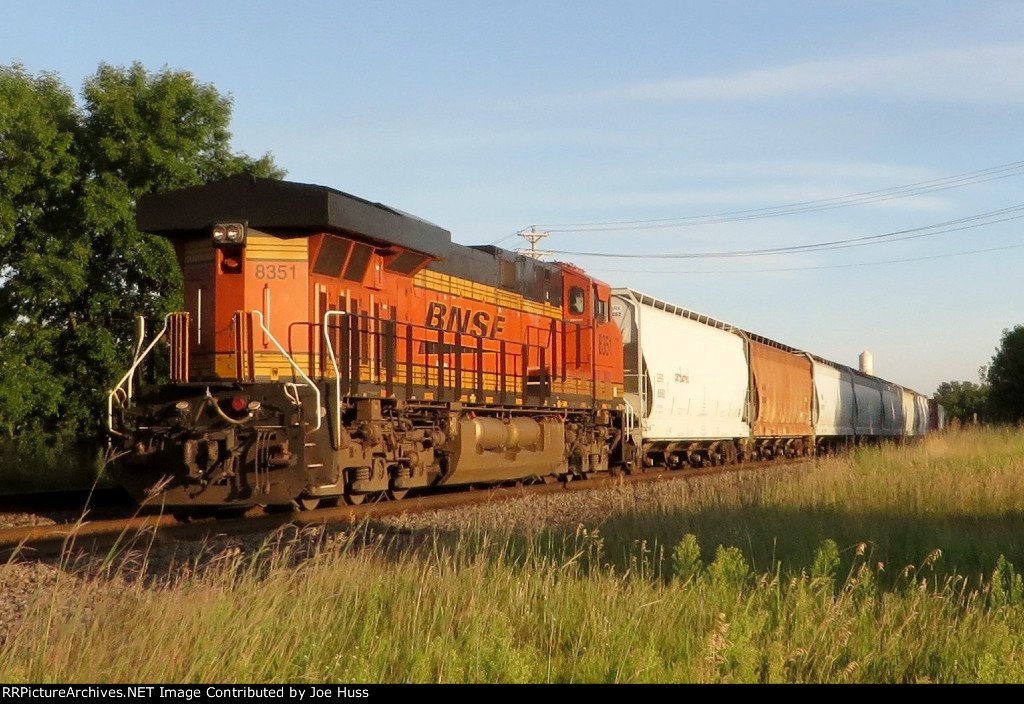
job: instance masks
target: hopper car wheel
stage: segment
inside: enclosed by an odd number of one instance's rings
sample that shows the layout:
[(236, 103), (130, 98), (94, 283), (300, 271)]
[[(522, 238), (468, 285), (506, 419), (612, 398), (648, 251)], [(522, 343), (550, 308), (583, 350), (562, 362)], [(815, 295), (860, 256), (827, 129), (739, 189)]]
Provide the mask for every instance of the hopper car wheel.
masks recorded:
[(396, 489), (388, 489), (386, 493), (389, 500), (398, 501), (404, 498), (408, 494), (408, 489), (404, 489), (400, 490)]
[(320, 504), (320, 498), (301, 498), (296, 501), (298, 509), (304, 511), (311, 511), (317, 508)]

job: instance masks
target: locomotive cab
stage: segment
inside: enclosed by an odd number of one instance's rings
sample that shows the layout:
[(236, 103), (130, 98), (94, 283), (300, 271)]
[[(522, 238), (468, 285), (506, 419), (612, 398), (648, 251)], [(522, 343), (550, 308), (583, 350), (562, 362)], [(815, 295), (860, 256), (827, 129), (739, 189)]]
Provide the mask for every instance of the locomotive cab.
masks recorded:
[(589, 277), (580, 269), (568, 264), (559, 264), (563, 273), (564, 289), (563, 308), (566, 336), (564, 363), (567, 369), (579, 377), (593, 380), (592, 395), (598, 398), (611, 398), (621, 393), (623, 382), (623, 349), (621, 332), (611, 317), (611, 288), (606, 284)]

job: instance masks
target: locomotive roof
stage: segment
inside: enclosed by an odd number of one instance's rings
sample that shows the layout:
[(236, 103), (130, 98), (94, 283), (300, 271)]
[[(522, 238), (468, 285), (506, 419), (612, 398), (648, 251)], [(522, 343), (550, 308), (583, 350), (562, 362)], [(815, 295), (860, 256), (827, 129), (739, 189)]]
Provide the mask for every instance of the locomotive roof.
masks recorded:
[(139, 230), (158, 234), (205, 235), (212, 223), (229, 221), (245, 221), (250, 227), (260, 230), (305, 235), (324, 232), (358, 236), (380, 244), (393, 244), (438, 258), (445, 256), (451, 243), (450, 232), (427, 221), (392, 208), (323, 186), (247, 176), (237, 176), (228, 179), (184, 189), (142, 197), (137, 204), (136, 222)]

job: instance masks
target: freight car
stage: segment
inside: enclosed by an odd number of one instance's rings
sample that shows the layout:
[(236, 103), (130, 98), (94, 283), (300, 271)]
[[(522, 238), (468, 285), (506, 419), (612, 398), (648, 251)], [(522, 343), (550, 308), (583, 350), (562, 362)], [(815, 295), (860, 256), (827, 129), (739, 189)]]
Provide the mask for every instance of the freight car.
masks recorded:
[[(447, 231), (414, 216), (322, 186), (242, 177), (140, 199), (137, 215), (138, 228), (170, 239), (183, 271), (185, 310), (169, 314), (108, 396), (108, 429), (117, 454), (113, 475), (139, 501), (157, 501), (172, 508), (316, 505), (321, 501), (359, 503), (371, 497), (401, 498), (411, 489), (520, 480), (554, 480), (661, 465), (679, 467), (811, 454), (843, 443), (926, 432), (915, 415), (928, 404), (906, 389), (629, 289), (614, 289), (571, 264), (545, 262), (490, 246), (455, 245)], [(137, 378), (159, 343), (167, 347), (169, 381), (145, 386)]]
[(841, 447), (893, 438), (907, 439), (928, 433), (928, 400), (921, 394), (679, 306), (627, 289), (614, 289), (613, 318), (618, 322), (623, 339), (625, 372), (624, 399), (638, 412), (639, 433), (632, 433), (645, 465), (692, 466), (833, 452)]

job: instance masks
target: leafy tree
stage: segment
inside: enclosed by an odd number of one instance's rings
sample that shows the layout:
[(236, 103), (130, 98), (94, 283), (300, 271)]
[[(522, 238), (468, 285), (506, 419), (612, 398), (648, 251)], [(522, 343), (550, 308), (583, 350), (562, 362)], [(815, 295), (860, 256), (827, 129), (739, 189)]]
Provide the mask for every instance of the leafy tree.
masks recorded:
[[(74, 218), (73, 194), (80, 180), (80, 167), (75, 148), (78, 132), (78, 113), (72, 96), (59, 79), (50, 74), (30, 75), (19, 65), (0, 67), (0, 433), (9, 438), (43, 423), (43, 419), (59, 420), (65, 384), (54, 378), (52, 364), (60, 332), (45, 324), (48, 310), (67, 302), (66, 288), (85, 283), (72, 281), (73, 273), (65, 271), (63, 263), (69, 253), (60, 251), (60, 242), (66, 238)], [(30, 305), (24, 292), (30, 291), (38, 304)]]
[(1024, 325), (1017, 325), (1011, 329), (1003, 329), (1001, 343), (992, 359), (987, 371), (990, 388), (988, 409), (991, 417), (995, 421), (1014, 422), (1024, 420)]
[(964, 423), (972, 422), (976, 415), (980, 420), (985, 415), (985, 411), (989, 388), (986, 384), (979, 384), (968, 381), (953, 381), (941, 383), (932, 397), (945, 407), (947, 418), (951, 420), (955, 418)]
[(168, 241), (135, 230), (134, 205), (142, 195), (195, 185), (241, 173), (280, 178), (283, 174), (268, 155), (256, 159), (231, 151), (229, 125), (232, 102), (209, 85), (198, 83), (190, 73), (166, 69), (151, 74), (139, 63), (126, 68), (103, 64), (84, 83), (80, 107), (67, 87), (52, 74), (31, 75), (19, 64), (0, 69), (0, 439), (34, 432), (53, 435), (59, 431), (97, 437), (105, 415), (105, 394), (130, 362), (138, 314), (155, 320), (180, 305), (180, 272)]

